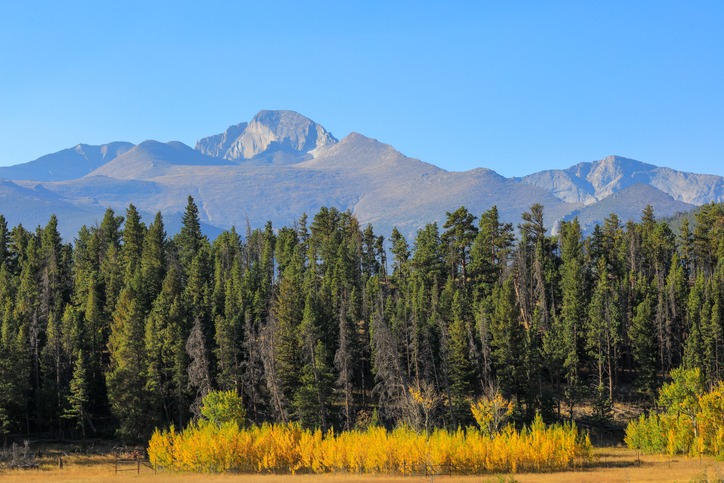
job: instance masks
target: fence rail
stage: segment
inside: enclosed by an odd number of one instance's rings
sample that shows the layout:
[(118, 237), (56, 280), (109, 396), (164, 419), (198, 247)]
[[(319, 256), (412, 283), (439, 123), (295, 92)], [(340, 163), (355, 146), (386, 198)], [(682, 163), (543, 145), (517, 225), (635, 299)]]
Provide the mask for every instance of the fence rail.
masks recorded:
[(125, 458), (117, 457), (114, 463), (114, 470), (116, 474), (123, 472), (134, 471), (139, 475), (142, 467), (148, 468), (154, 472), (155, 475), (156, 471), (156, 467), (150, 463), (150, 461), (146, 459), (138, 457), (134, 458)]

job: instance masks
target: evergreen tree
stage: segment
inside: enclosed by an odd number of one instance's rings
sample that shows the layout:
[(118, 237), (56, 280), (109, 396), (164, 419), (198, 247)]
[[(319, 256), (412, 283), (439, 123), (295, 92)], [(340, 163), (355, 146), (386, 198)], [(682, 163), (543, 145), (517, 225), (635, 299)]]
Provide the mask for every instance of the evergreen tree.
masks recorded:
[(564, 381), (562, 393), (569, 411), (569, 418), (573, 418), (573, 409), (579, 396), (581, 382), (579, 375), (580, 359), (579, 354), (579, 335), (585, 323), (585, 315), (586, 311), (584, 257), (581, 239), (582, 235), (578, 219), (574, 218), (572, 222), (563, 222), (560, 227), (561, 251), (561, 280), (562, 302), (560, 316), (553, 318), (553, 325), (544, 338), (544, 348), (548, 361), (549, 370), (557, 381), (561, 376)]
[(420, 273), (428, 287), (435, 285), (440, 285), (444, 280), (442, 276), (443, 272), (443, 260), (440, 237), (436, 223), (426, 225), (422, 230), (418, 230), (415, 242), (414, 253), (412, 257), (412, 263), (414, 270)]
[(22, 336), (18, 342), (22, 345), (22, 350), (28, 357), (30, 361), (29, 367), (30, 379), (31, 410), (38, 421), (44, 420), (41, 401), (41, 358), (43, 334), (45, 328), (42, 324), (40, 313), (39, 286), (37, 276), (39, 269), (39, 262), (36, 237), (29, 236), (25, 248), (19, 255), (21, 269), (12, 318), (17, 328), (17, 333)]
[(79, 350), (75, 356), (74, 367), (67, 397), (67, 408), (63, 413), (63, 418), (75, 421), (77, 427), (81, 432), (83, 439), (85, 439), (86, 433), (86, 420), (90, 418), (87, 411), (90, 400), (85, 356), (82, 350)]
[(137, 292), (132, 287), (127, 287), (120, 294), (114, 314), (108, 346), (110, 357), (110, 363), (106, 376), (109, 400), (112, 412), (119, 422), (118, 435), (125, 441), (141, 441), (148, 437), (153, 426), (153, 421), (149, 419), (147, 384), (144, 363), (146, 359), (144, 340), (144, 320), (140, 310)]
[(402, 276), (402, 272), (410, 256), (409, 246), (403, 235), (399, 231), (395, 226), (392, 232), (391, 239), (392, 247), (391, 252), (394, 256), (393, 272), (400, 278), (404, 280), (404, 276)]
[(329, 428), (329, 409), (332, 401), (334, 376), (326, 361), (326, 351), (322, 341), (318, 341), (311, 354), (314, 359), (307, 362), (302, 368), (299, 387), (294, 394), (293, 405), (295, 415), (305, 428), (319, 428), (323, 431)]
[(657, 355), (655, 323), (655, 292), (654, 287), (648, 287), (641, 277), (638, 283), (643, 299), (635, 308), (631, 326), (629, 330), (633, 358), (637, 368), (637, 385), (641, 394), (650, 401), (654, 401), (657, 379)]
[(174, 243), (177, 249), (179, 256), (179, 260), (186, 274), (189, 270), (194, 259), (201, 248), (202, 242), (205, 238), (201, 232), (198, 208), (193, 199), (189, 194), (187, 201), (187, 205), (182, 218), (182, 226), (180, 231), (174, 238)]
[(519, 323), (518, 316), (519, 310), (516, 303), (515, 291), (512, 279), (508, 279), (500, 286), (495, 287), (493, 293), (494, 306), (490, 324), (493, 365), (499, 386), (506, 396), (514, 396), (519, 401), (528, 391), (528, 381), (526, 377), (525, 356), (525, 338), (524, 327)]
[(278, 418), (286, 421), (289, 416), (289, 405), (299, 384), (299, 371), (301, 367), (298, 328), (302, 320), (305, 307), (304, 294), (302, 290), (303, 284), (303, 261), (300, 253), (297, 250), (286, 268), (279, 285), (278, 293), (272, 311), (273, 316), (266, 328), (264, 340), (265, 344), (265, 355), (264, 364), (267, 375), (267, 384), (273, 399), (273, 406)]
[(470, 250), (478, 232), (474, 224), (476, 217), (469, 213), (465, 207), (460, 207), (454, 213), (446, 212), (447, 219), (443, 227), (445, 230), (441, 237), (441, 242), (447, 247), (447, 264), (451, 271), (450, 274), (463, 286), (467, 285), (468, 271), (468, 266), (470, 263)]
[(122, 257), (125, 270), (125, 275), (126, 279), (133, 276), (135, 272), (140, 266), (146, 229), (145, 224), (141, 223), (140, 215), (134, 205), (130, 204), (126, 212), (125, 223), (121, 233), (122, 239)]
[(188, 358), (185, 345), (191, 329), (183, 306), (180, 268), (175, 264), (171, 264), (166, 274), (161, 291), (155, 301), (145, 324), (145, 339), (147, 375), (147, 385), (152, 412), (170, 424), (175, 422), (181, 428), (187, 418), (190, 402), (188, 375)]
[(144, 237), (140, 260), (141, 280), (142, 284), (141, 291), (141, 296), (142, 309), (144, 313), (149, 313), (153, 302), (161, 291), (166, 269), (166, 255), (165, 251), (166, 237), (162, 216), (159, 211), (155, 217), (154, 221), (149, 227)]
[(10, 253), (9, 250), (10, 234), (8, 230), (7, 219), (0, 213), (0, 266), (9, 262), (9, 257)]
[(216, 348), (215, 353), (219, 371), (217, 377), (219, 387), (223, 390), (234, 390), (239, 394), (241, 390), (242, 340), (244, 317), (243, 303), (240, 284), (241, 278), (238, 258), (231, 269), (231, 275), (226, 281), (224, 295), (225, 304), (223, 313), (216, 315), (215, 324), (215, 342)]
[[(597, 377), (596, 386), (596, 397), (601, 408), (610, 407), (614, 400), (614, 381), (617, 368), (621, 340), (620, 333), (620, 322), (621, 318), (620, 305), (616, 289), (609, 277), (607, 266), (603, 260), (599, 260), (597, 269), (598, 273), (598, 279), (593, 292), (588, 310), (587, 347), (588, 353), (594, 365), (594, 370)], [(603, 409), (601, 415), (608, 410)]]
[(453, 426), (457, 426), (463, 422), (469, 412), (469, 401), (472, 397), (473, 392), (472, 387), (473, 370), (469, 344), (469, 337), (464, 309), (465, 302), (459, 290), (455, 290), (452, 305), (453, 319), (448, 328), (446, 340), (447, 344), (447, 365), (450, 383), (450, 402)]
[(500, 222), (497, 206), (495, 206), (481, 215), (479, 223), (479, 230), (471, 249), (471, 269), (472, 275), (478, 285), (478, 292), (485, 296), (491, 295), (494, 284), (500, 282), (504, 270), (507, 265), (512, 250), (514, 238), (512, 224)]

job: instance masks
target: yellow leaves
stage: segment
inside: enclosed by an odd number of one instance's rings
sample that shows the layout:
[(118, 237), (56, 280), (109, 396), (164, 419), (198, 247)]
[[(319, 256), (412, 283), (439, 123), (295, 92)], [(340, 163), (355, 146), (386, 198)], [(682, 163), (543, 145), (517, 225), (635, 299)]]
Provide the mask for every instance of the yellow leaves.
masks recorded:
[(472, 414), (481, 430), (487, 434), (493, 434), (497, 433), (511, 416), (514, 409), (513, 403), (504, 399), (502, 395), (497, 391), (491, 396), (483, 396), (474, 401), (470, 406)]
[(348, 472), (353, 473), (424, 474), (430, 471), (462, 471), (469, 473), (522, 471), (545, 471), (568, 468), (591, 458), (590, 440), (580, 436), (574, 425), (560, 425), (546, 426), (539, 417), (528, 430), (517, 431), (510, 425), (494, 436), (472, 429), (455, 431), (437, 430), (428, 435), (402, 426), (390, 432), (380, 427), (339, 433), (303, 430), (296, 424), (271, 424), (242, 428), (233, 423), (220, 425), (204, 423), (191, 425), (181, 433), (176, 433), (173, 428), (165, 432), (156, 431), (149, 442), (148, 453), (152, 462), (172, 470), (203, 472)]
[[(709, 454), (724, 457), (724, 382), (709, 393), (699, 395), (695, 397), (688, 393), (683, 397), (677, 396), (679, 401), (685, 401), (685, 407), (680, 403), (668, 405), (668, 412), (660, 414), (651, 414), (630, 422), (627, 428), (625, 441), (629, 447), (651, 453), (686, 454), (692, 455)], [(668, 389), (667, 396), (672, 390)], [(673, 401), (675, 397), (668, 397)]]

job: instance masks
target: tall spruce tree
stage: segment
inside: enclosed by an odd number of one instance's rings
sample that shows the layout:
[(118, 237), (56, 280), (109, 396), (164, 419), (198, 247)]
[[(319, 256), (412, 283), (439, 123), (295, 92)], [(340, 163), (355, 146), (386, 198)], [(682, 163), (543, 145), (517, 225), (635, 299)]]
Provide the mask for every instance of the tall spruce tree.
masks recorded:
[(110, 362), (106, 376), (106, 382), (108, 389), (108, 397), (113, 415), (119, 421), (118, 436), (125, 441), (139, 442), (150, 436), (154, 421), (149, 419), (149, 401), (145, 366), (146, 356), (144, 340), (144, 319), (140, 309), (137, 280), (121, 292), (114, 312), (108, 347)]

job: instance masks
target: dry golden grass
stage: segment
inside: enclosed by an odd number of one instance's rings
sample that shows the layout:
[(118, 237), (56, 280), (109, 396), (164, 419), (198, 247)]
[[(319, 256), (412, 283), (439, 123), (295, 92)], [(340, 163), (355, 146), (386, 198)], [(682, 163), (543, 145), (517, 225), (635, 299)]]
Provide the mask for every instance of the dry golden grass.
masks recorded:
[[(133, 466), (125, 466), (126, 471), (115, 474), (112, 456), (82, 457), (78, 456), (65, 457), (63, 469), (58, 469), (56, 460), (50, 459), (43, 461), (39, 470), (0, 470), (0, 482), (5, 483), (58, 483), (81, 482), (85, 483), (131, 481), (138, 483), (160, 483), (168, 481), (176, 483), (195, 482), (210, 483), (240, 481), (247, 483), (310, 483), (314, 482), (329, 483), (394, 483), (431, 481), (431, 477), (417, 476), (409, 477), (378, 475), (327, 474), (323, 475), (237, 475), (179, 474), (164, 472), (154, 474), (151, 469), (143, 467), (139, 476)], [(581, 471), (558, 472), (541, 474), (519, 473), (514, 475), (438, 476), (433, 479), (437, 482), (462, 483), (532, 482), (551, 483), (584, 482), (663, 482), (722, 481), (724, 477), (724, 462), (708, 458), (695, 458), (656, 456), (642, 456), (640, 465), (635, 452), (624, 448), (598, 448), (595, 453), (595, 460), (592, 466)]]

